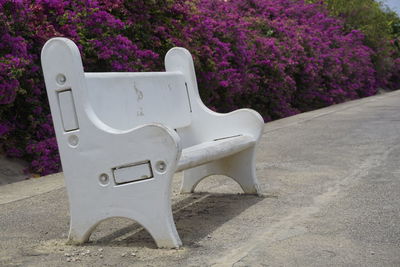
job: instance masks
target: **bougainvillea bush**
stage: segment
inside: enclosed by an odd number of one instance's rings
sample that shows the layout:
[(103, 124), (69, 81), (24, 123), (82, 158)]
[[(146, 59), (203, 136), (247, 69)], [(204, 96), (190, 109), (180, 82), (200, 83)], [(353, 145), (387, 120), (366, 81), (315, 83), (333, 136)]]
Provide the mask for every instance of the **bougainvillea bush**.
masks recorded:
[(59, 171), (60, 164), (40, 66), (40, 51), (44, 43), (51, 37), (60, 36), (68, 37), (77, 43), (83, 57), (85, 71), (143, 71), (163, 69), (163, 58), (168, 49), (174, 46), (182, 46), (188, 48), (194, 57), (201, 96), (207, 105), (214, 110), (225, 112), (242, 107), (253, 107), (268, 121), (352, 99), (375, 94), (376, 75), (371, 60), (372, 51), (363, 44), (363, 35), (357, 31), (345, 31), (341, 19), (330, 17), (322, 4), (307, 4), (302, 1), (282, 0), (190, 0), (141, 0), (91, 1), (63, 0), (10, 1), (0, 0), (0, 136), (3, 149), (8, 156), (23, 158), (31, 162), (31, 172), (45, 174)]
[(392, 90), (400, 88), (399, 79), (399, 65), (398, 46), (394, 45), (395, 40), (399, 40), (400, 34), (400, 17), (393, 11), (386, 7), (386, 1), (366, 0), (307, 0), (307, 2), (323, 2), (330, 14), (340, 17), (344, 20), (344, 27), (349, 30), (354, 29), (360, 30), (365, 36), (363, 43), (373, 50), (372, 61), (377, 74), (377, 82), (378, 86), (387, 89)]

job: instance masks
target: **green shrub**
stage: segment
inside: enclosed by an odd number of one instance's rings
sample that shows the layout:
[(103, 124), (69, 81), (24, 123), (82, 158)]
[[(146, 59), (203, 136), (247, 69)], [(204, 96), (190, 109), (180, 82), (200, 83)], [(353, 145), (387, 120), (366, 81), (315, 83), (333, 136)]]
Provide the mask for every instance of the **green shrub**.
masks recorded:
[[(377, 78), (379, 86), (389, 89), (399, 89), (399, 78), (393, 80), (391, 76), (399, 76), (398, 72), (399, 66), (398, 67), (399, 48), (398, 41), (394, 41), (400, 37), (400, 19), (398, 15), (383, 4), (383, 3), (372, 0), (323, 0), (323, 1), (332, 15), (342, 18), (345, 23), (345, 29), (349, 32), (355, 29), (363, 32), (365, 36), (364, 44), (371, 48), (374, 52), (372, 58), (377, 74)], [(319, 0), (309, 0), (309, 2), (322, 2)]]

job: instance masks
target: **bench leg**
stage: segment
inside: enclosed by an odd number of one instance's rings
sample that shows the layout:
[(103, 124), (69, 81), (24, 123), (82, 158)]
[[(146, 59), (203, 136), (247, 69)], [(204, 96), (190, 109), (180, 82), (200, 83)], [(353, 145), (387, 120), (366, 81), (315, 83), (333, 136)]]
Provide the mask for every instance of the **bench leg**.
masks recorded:
[(184, 175), (181, 187), (181, 193), (193, 193), (196, 186), (201, 180), (211, 175), (217, 175), (219, 174), (228, 176), (235, 180), (246, 194), (255, 194), (260, 195), (261, 193), (259, 187), (255, 169), (255, 146), (254, 146), (229, 157), (184, 171), (183, 174)]
[(99, 223), (109, 218), (116, 217), (122, 217), (134, 220), (150, 233), (159, 248), (176, 248), (181, 247), (182, 243), (177, 232), (173, 218), (170, 199), (171, 189), (170, 185), (173, 174), (173, 171), (165, 174), (160, 174), (154, 173), (155, 177), (147, 185), (145, 181), (137, 184), (126, 185), (122, 187), (110, 188), (114, 192), (101, 198), (98, 197), (90, 199), (74, 199), (74, 205), (71, 209), (71, 218), (68, 244), (81, 244), (87, 242), (91, 234)]
[(146, 199), (142, 199), (129, 203), (127, 208), (131, 207), (135, 210), (139, 212), (130, 216), (126, 216), (135, 220), (145, 228), (150, 234), (154, 240), (158, 248), (179, 248), (182, 244), (177, 231), (173, 217), (171, 203), (171, 187), (170, 182), (165, 183), (165, 181), (171, 181), (173, 177), (173, 171), (172, 173), (161, 175), (156, 175), (155, 179), (165, 184), (166, 191), (161, 191), (154, 194), (155, 191), (151, 192)]
[(255, 161), (255, 146), (254, 146), (247, 149), (225, 159), (224, 159), (226, 166), (225, 174), (235, 180), (241, 187), (245, 194), (253, 194), (260, 195), (261, 193), (259, 187), (258, 180), (256, 176)]
[(206, 164), (201, 166), (196, 167), (186, 170), (183, 171), (183, 178), (180, 190), (180, 193), (183, 194), (193, 193), (195, 188), (201, 180), (207, 177), (207, 176), (215, 174), (215, 173), (210, 170), (210, 164)]
[[(154, 216), (154, 210), (151, 208), (149, 208), (148, 216), (145, 214), (142, 215), (147, 219), (142, 219), (140, 223), (150, 234), (154, 240), (158, 248), (179, 248), (182, 244), (178, 234), (172, 217), (172, 214), (169, 210), (170, 216), (167, 215), (168, 211), (162, 212)], [(89, 223), (85, 225), (76, 221), (71, 222), (70, 230), (67, 244), (73, 245), (77, 245), (82, 244), (88, 242), (91, 234), (99, 223), (105, 219), (94, 223)], [(108, 218), (117, 217), (124, 217), (129, 218), (135, 221), (140, 222), (136, 217), (127, 215), (120, 215), (115, 214)], [(157, 209), (158, 211), (157, 207), (153, 207)]]
[(165, 215), (159, 214), (155, 219), (154, 216), (146, 222), (143, 222), (143, 227), (150, 233), (154, 240), (158, 248), (179, 248), (182, 244), (176, 229), (174, 221), (172, 216), (171, 207), (169, 207), (169, 211), (165, 209), (165, 213), (170, 213), (170, 215), (164, 214)]
[(69, 234), (67, 244), (74, 245), (82, 244), (88, 242), (91, 234), (97, 225), (98, 224), (97, 222), (93, 223), (92, 221), (86, 221), (86, 223), (81, 220), (75, 220), (71, 218)]

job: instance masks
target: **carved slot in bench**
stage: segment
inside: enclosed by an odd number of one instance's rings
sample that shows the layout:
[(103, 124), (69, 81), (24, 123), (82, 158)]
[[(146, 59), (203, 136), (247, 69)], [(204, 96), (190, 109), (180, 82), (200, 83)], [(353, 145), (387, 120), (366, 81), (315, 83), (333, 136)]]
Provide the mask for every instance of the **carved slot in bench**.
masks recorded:
[(135, 182), (147, 179), (153, 178), (153, 175), (151, 167), (150, 161), (144, 161), (146, 162), (135, 163), (127, 165), (117, 167), (112, 169), (115, 182), (118, 185), (134, 182)]

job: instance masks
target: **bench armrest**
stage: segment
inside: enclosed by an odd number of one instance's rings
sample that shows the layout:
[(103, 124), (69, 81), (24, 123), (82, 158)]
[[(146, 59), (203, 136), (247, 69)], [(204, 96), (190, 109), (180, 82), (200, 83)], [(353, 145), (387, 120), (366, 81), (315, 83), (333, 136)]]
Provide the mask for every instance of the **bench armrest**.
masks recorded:
[(178, 129), (178, 132), (182, 138), (183, 147), (187, 147), (199, 143), (236, 135), (247, 135), (252, 136), (257, 142), (262, 134), (264, 123), (263, 119), (256, 111), (249, 109), (241, 109), (225, 114), (218, 113), (211, 110), (205, 106), (200, 97), (198, 90), (194, 66), (192, 57), (189, 51), (184, 48), (176, 47), (168, 51), (165, 60), (165, 64), (167, 72), (179, 72), (184, 75), (191, 107), (192, 114), (191, 119), (191, 126)]
[[(168, 170), (174, 172), (182, 151), (181, 146), (180, 138), (174, 130), (159, 124), (149, 124), (136, 127), (124, 133), (118, 133), (100, 130), (86, 131), (77, 132), (69, 134), (58, 134), (57, 139), (60, 150), (63, 168), (68, 186), (74, 187), (74, 191), (83, 192), (87, 186), (96, 186), (97, 180), (94, 178), (103, 173), (107, 174), (109, 177), (113, 177), (112, 170), (125, 165), (134, 165), (146, 161), (151, 162), (152, 166), (158, 162), (165, 162)], [(71, 147), (69, 140), (72, 135), (79, 137), (79, 144), (75, 147)], [(81, 181), (78, 184), (73, 181), (77, 179)]]
[(229, 113), (218, 113), (208, 109), (202, 102), (198, 104), (198, 108), (202, 110), (194, 115), (192, 126), (197, 129), (194, 131), (201, 131), (204, 136), (209, 140), (238, 135), (247, 135), (253, 137), (257, 142), (262, 134), (264, 126), (264, 121), (260, 114), (251, 109), (241, 109), (233, 111)]

